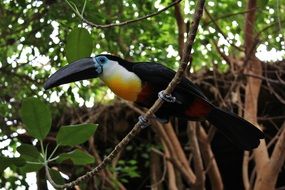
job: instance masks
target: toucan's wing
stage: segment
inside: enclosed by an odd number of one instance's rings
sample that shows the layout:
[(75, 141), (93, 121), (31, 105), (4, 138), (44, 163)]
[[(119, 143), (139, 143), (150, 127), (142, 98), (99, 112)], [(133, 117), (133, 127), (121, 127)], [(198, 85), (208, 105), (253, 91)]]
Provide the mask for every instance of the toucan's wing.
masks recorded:
[[(138, 63), (134, 64), (133, 68), (133, 72), (140, 78), (144, 81), (153, 84), (160, 86), (161, 88), (165, 88), (168, 84), (173, 78), (176, 72), (159, 63), (144, 62), (142, 63)], [(180, 89), (196, 96), (205, 100), (207, 100), (206, 96), (204, 95), (198, 87), (189, 80), (184, 77), (183, 77), (181, 81), (176, 88), (176, 89)]]

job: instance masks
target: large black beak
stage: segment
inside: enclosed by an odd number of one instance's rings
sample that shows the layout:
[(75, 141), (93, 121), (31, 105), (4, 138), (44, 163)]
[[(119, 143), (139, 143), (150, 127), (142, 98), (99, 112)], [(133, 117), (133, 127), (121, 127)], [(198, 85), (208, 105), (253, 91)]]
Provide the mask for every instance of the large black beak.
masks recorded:
[(98, 64), (95, 58), (83, 58), (64, 67), (57, 71), (49, 77), (47, 81), (45, 82), (44, 87), (45, 90), (64, 84), (77, 81), (86, 79), (95, 78), (104, 71), (101, 64)]

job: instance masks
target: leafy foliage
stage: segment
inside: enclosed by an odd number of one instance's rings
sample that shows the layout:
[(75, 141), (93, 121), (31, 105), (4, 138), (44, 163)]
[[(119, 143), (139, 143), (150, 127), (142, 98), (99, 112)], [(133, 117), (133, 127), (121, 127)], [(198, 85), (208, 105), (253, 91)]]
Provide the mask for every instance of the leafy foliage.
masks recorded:
[(26, 126), (27, 129), (29, 134), (36, 138), (40, 140), (43, 140), (46, 136), (50, 129), (51, 125), (51, 115), (49, 110), (47, 106), (42, 102), (38, 99), (34, 98), (28, 98), (23, 101), (22, 106), (20, 110), (20, 114), (23, 121)]
[(0, 173), (3, 174), (3, 171), (8, 167), (12, 167), (10, 166), (14, 165), (18, 167), (20, 167), (24, 165), (25, 163), (24, 159), (20, 158), (7, 158), (9, 157), (0, 156)]
[[(33, 145), (23, 143), (17, 148), (17, 152), (20, 154), (20, 158), (10, 158), (0, 157), (1, 162), (0, 167), (0, 171), (3, 172), (3, 170), (12, 165), (19, 167), (20, 171), (24, 173), (32, 172), (37, 171), (44, 167), (48, 167), (47, 164), (55, 160), (60, 163), (66, 160), (71, 160), (74, 165), (83, 165), (90, 164), (94, 162), (94, 158), (88, 153), (78, 149), (72, 151), (67, 153), (63, 153), (55, 157), (52, 157), (58, 146), (62, 145), (71, 146), (77, 145), (87, 141), (90, 136), (93, 135), (96, 130), (98, 125), (90, 124), (85, 124), (66, 126), (62, 127), (59, 131), (56, 139), (57, 145), (50, 155), (48, 155), (46, 149), (49, 147), (43, 147), (43, 141), (49, 132), (51, 127), (51, 116), (49, 108), (40, 100), (36, 98), (28, 98), (23, 100), (22, 106), (20, 110), (20, 114), (24, 123), (25, 123), (28, 133), (38, 140), (40, 141), (41, 152)], [(51, 177), (60, 184), (65, 183), (58, 171), (51, 169), (49, 169)]]
[(56, 183), (61, 185), (65, 183), (63, 182), (65, 182), (63, 177), (61, 176), (59, 171), (53, 169), (49, 169), (49, 174), (50, 172), (51, 177), (54, 181)]
[(66, 51), (66, 56), (69, 63), (71, 63), (82, 58), (90, 56), (91, 52), (92, 54), (93, 46), (92, 48), (93, 44), (92, 38), (91, 36), (87, 30), (83, 28), (74, 28), (70, 33), (67, 38), (67, 41), (65, 49)]
[(57, 162), (61, 163), (62, 162), (66, 160), (70, 160), (76, 165), (84, 165), (94, 163), (94, 158), (89, 154), (81, 150), (77, 149), (74, 150), (74, 151), (67, 153), (60, 154), (57, 160)]
[(26, 164), (22, 167), (19, 169), (23, 172), (26, 173), (40, 170), (43, 166), (43, 163), (44, 161), (42, 157), (38, 151), (35, 147), (29, 144), (23, 144), (17, 148), (17, 150), (20, 154), (22, 159), (23, 158), (26, 162)]
[(58, 144), (61, 145), (67, 145), (72, 146), (80, 144), (86, 141), (90, 136), (94, 134), (98, 126), (99, 125), (89, 124), (80, 124), (78, 125), (74, 125), (61, 127), (59, 131), (58, 132), (56, 139)]
[(136, 160), (131, 160), (127, 161), (121, 160), (118, 162), (118, 167), (116, 169), (120, 174), (119, 179), (124, 182), (128, 182), (129, 179), (136, 178), (140, 177), (140, 175), (138, 171), (137, 162)]

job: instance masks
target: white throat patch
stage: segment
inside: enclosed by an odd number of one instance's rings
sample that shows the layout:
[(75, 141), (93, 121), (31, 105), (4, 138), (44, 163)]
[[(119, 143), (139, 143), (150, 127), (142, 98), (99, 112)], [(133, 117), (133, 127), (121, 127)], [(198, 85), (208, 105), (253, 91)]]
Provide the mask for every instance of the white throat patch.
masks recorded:
[(114, 93), (122, 98), (130, 101), (134, 101), (136, 100), (139, 93), (140, 93), (142, 84), (140, 79), (136, 74), (129, 71), (115, 61), (109, 60), (108, 62), (103, 65), (103, 72), (100, 76), (100, 77), (104, 82)]

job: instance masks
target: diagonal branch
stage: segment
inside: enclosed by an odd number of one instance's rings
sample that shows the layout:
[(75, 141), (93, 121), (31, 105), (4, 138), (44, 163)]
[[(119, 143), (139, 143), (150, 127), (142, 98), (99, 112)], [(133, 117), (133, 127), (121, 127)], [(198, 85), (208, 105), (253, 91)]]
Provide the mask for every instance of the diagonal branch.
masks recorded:
[[(186, 44), (184, 51), (182, 60), (179, 68), (176, 74), (165, 90), (165, 94), (171, 94), (175, 87), (181, 80), (183, 76), (188, 63), (191, 65), (191, 53), (194, 42), (198, 28), (201, 17), (202, 17), (205, 0), (198, 0), (195, 11), (193, 20)], [(110, 154), (106, 156), (102, 162), (92, 170), (88, 172), (84, 175), (79, 177), (75, 180), (71, 182), (61, 185), (56, 184), (50, 177), (47, 164), (45, 164), (46, 172), (50, 182), (55, 188), (63, 189), (64, 188), (72, 187), (76, 185), (82, 181), (91, 177), (100, 171), (109, 163), (110, 163), (115, 156), (142, 130), (143, 123), (139, 120), (135, 125), (133, 129), (123, 138), (121, 142), (119, 142)], [(144, 114), (145, 119), (149, 119), (163, 104), (163, 100), (158, 98), (151, 108), (147, 111), (145, 115)]]

